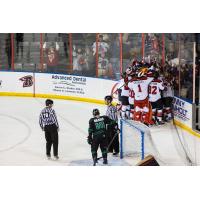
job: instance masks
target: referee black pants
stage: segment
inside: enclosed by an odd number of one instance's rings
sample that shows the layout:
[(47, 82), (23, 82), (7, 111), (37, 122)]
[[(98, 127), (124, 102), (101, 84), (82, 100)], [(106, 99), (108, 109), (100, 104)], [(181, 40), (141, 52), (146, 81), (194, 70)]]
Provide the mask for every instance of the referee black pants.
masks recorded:
[(46, 155), (49, 156), (51, 155), (51, 147), (53, 143), (53, 152), (54, 156), (57, 156), (58, 154), (58, 135), (57, 126), (54, 124), (50, 125), (46, 125), (44, 129), (45, 133), (46, 143)]
[(108, 125), (107, 130), (107, 136), (109, 148), (108, 147), (108, 152), (113, 153), (119, 153), (119, 138), (116, 128), (115, 130), (115, 125)]

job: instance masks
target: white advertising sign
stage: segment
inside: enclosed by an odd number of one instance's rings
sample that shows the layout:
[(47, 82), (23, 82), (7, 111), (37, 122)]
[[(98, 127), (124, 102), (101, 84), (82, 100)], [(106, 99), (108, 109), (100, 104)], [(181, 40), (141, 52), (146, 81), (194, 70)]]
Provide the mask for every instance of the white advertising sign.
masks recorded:
[[(19, 94), (24, 95), (34, 95), (34, 93), (40, 95), (54, 95), (63, 96), (74, 97), (99, 100), (103, 100), (106, 95), (109, 95), (114, 92), (117, 88), (117, 82), (115, 81), (103, 79), (86, 77), (58, 74), (33, 73), (23, 72), (5, 72), (1, 71), (0, 74), (0, 93), (7, 94), (15, 95)], [(192, 128), (192, 104), (174, 96), (173, 106), (175, 119), (191, 128)], [(117, 99), (117, 94), (114, 94), (114, 101), (118, 100)]]
[(69, 96), (87, 98), (102, 100), (103, 100), (105, 95), (107, 95), (111, 94), (112, 89), (115, 83), (115, 81), (108, 80), (95, 78), (76, 76), (71, 75), (55, 74), (50, 74), (36, 73), (35, 76), (35, 83), (36, 81), (35, 89), (35, 93), (38, 94), (45, 94), (54, 95)]
[(175, 119), (191, 128), (192, 128), (192, 104), (181, 99), (176, 97), (174, 97), (173, 102), (173, 110)]
[(33, 77), (33, 73), (19, 72), (0, 72), (0, 94), (1, 92), (14, 93), (29, 93), (33, 94), (33, 88), (34, 84)]

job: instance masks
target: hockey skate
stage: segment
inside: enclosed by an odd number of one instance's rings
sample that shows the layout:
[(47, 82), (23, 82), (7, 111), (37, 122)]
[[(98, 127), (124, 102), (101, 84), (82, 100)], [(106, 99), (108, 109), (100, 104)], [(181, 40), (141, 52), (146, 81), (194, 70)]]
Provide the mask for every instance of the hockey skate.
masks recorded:
[(169, 122), (173, 120), (173, 118), (171, 117), (166, 117), (166, 122)]
[(103, 160), (103, 164), (108, 164), (107, 158), (104, 158)]
[(47, 155), (47, 159), (50, 160), (51, 159), (51, 155)]
[(151, 119), (153, 120), (149, 120), (149, 124), (148, 122), (149, 127), (153, 127), (151, 126), (155, 125), (155, 120)]
[(96, 166), (97, 162), (98, 164), (98, 159), (97, 158), (93, 158), (93, 166)]
[(114, 151), (113, 156), (117, 157), (119, 154), (119, 152), (115, 152)]
[(166, 124), (164, 123), (166, 122), (162, 121), (157, 120), (157, 125), (161, 125)]

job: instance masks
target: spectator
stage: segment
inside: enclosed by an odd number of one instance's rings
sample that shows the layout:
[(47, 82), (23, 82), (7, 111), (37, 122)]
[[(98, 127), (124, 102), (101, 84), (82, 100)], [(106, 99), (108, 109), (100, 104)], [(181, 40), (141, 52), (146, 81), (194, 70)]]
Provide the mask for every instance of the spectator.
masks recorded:
[(11, 36), (10, 32), (7, 36), (5, 43), (5, 51), (7, 55), (8, 68), (11, 68)]
[(74, 48), (73, 55), (74, 56), (73, 63), (73, 70), (74, 74), (81, 75), (83, 74), (83, 72), (88, 70), (88, 65), (86, 57), (84, 54), (83, 49), (79, 47), (76, 51), (76, 47), (74, 45), (73, 50)]
[(96, 72), (96, 65), (95, 60), (96, 60), (94, 56), (93, 55), (92, 51), (91, 51), (90, 47), (86, 46), (86, 50), (85, 48), (86, 54), (85, 52), (86, 56), (86, 57), (88, 65), (88, 70), (86, 72), (86, 76), (95, 76)]
[(107, 58), (105, 58), (105, 53), (102, 53), (98, 60), (98, 76), (100, 77), (104, 77), (104, 78), (108, 77), (109, 73), (109, 71), (110, 67), (109, 62)]
[(119, 36), (115, 37), (110, 49), (111, 55), (110, 61), (111, 63), (114, 76), (114, 79), (119, 80), (120, 80), (120, 48), (119, 37), (117, 37)]
[(63, 43), (65, 55), (67, 59), (68, 57), (68, 44), (69, 46), (68, 38), (66, 33), (59, 33), (59, 35), (58, 33), (59, 37), (61, 37)]
[(123, 34), (123, 58), (125, 59), (129, 59), (131, 55), (130, 56), (131, 46), (131, 41), (130, 34)]
[(16, 51), (18, 59), (19, 57), (19, 47), (21, 51), (21, 58), (23, 58), (23, 46), (22, 42), (24, 41), (24, 34), (22, 33), (16, 33), (16, 43), (17, 51), (16, 49), (17, 53)]
[[(98, 76), (103, 77), (107, 77), (108, 65), (109, 62), (107, 58), (106, 57), (106, 56), (108, 52), (109, 46), (104, 40), (103, 35), (99, 35), (98, 44)], [(93, 56), (97, 55), (96, 54), (96, 42), (94, 42), (92, 48), (93, 52)]]
[(47, 67), (47, 72), (56, 72), (56, 66), (58, 66), (59, 52), (58, 53), (59, 47), (59, 46), (57, 42), (55, 42), (55, 48), (52, 43), (51, 45), (48, 49), (46, 41), (43, 46), (43, 48), (47, 56), (46, 58), (47, 60), (46, 59)]
[[(98, 46), (98, 55), (102, 55), (102, 53), (106, 54), (108, 52), (109, 46), (106, 42), (103, 41), (103, 35), (99, 35)], [(93, 49), (93, 56), (97, 55), (96, 54), (96, 42), (94, 42), (92, 47)]]

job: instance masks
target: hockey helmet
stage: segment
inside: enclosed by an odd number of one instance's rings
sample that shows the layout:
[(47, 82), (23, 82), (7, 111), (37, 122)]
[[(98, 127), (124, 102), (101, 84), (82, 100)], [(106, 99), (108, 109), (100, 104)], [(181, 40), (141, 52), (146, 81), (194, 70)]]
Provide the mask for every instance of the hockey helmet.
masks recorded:
[(126, 74), (129, 75), (132, 73), (132, 69), (130, 67), (126, 69)]
[(99, 109), (98, 110), (97, 108), (93, 109), (93, 113), (92, 111), (93, 115), (94, 116), (100, 115)]
[(126, 76), (126, 72), (124, 72), (121, 74), (121, 78), (125, 78)]
[(157, 71), (155, 71), (153, 75), (154, 78), (157, 79), (158, 79), (159, 75), (159, 72)]
[(105, 96), (104, 100), (109, 103), (111, 103), (113, 99), (114, 98), (110, 95), (106, 95), (108, 96)]
[(140, 77), (146, 76), (146, 75), (148, 71), (148, 68), (144, 66), (142, 67), (138, 70), (138, 75), (137, 73), (138, 77)]
[(48, 98), (45, 102), (46, 106), (53, 105), (53, 100), (49, 99)]

